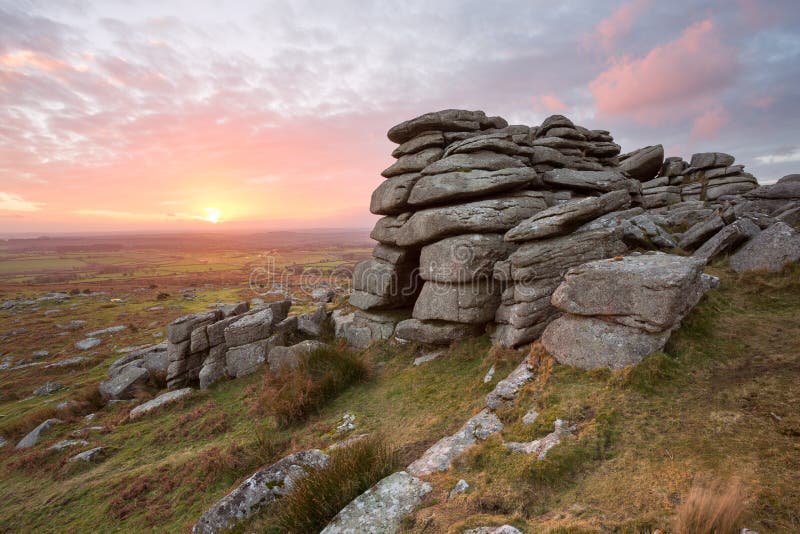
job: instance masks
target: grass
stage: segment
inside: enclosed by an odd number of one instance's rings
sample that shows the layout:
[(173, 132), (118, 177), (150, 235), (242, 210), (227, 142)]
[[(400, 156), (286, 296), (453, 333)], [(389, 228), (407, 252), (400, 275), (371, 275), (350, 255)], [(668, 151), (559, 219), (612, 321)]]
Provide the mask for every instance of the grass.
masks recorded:
[(369, 364), (365, 359), (351, 352), (341, 345), (320, 347), (314, 350), (305, 358), (301, 360), (296, 368), (284, 367), (277, 372), (265, 374), (264, 386), (259, 399), (269, 415), (274, 417), (280, 428), (285, 428), (303, 421), (312, 415), (317, 414), (324, 405), (354, 383), (364, 380), (369, 375)]
[(271, 531), (301, 534), (313, 534), (319, 532), (348, 503), (383, 478), (394, 472), (398, 465), (398, 454), (381, 436), (368, 436), (351, 444), (331, 451), (327, 467), (314, 471), (296, 483), (293, 493), (281, 499), (277, 508), (272, 514), (261, 517), (249, 526), (248, 531), (257, 532), (267, 532)]
[(675, 523), (675, 534), (735, 534), (740, 531), (739, 521), (745, 507), (744, 496), (744, 488), (739, 480), (726, 483), (716, 481), (707, 486), (693, 486), (686, 500), (679, 506)]

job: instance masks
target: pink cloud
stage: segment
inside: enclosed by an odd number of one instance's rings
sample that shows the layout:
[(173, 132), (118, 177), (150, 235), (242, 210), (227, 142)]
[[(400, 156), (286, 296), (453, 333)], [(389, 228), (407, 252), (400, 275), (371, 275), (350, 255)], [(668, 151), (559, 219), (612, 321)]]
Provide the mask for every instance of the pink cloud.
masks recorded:
[(631, 116), (639, 122), (653, 125), (667, 118), (678, 119), (693, 115), (714, 102), (721, 91), (731, 84), (737, 73), (737, 50), (721, 42), (713, 20), (708, 19), (687, 27), (677, 39), (652, 49), (648, 54), (641, 58), (626, 58), (616, 59), (588, 85), (600, 116)]
[(730, 117), (727, 111), (722, 106), (718, 106), (710, 109), (697, 117), (694, 121), (691, 133), (692, 137), (696, 139), (704, 139), (708, 140), (716, 138), (720, 130), (728, 124)]
[(633, 26), (636, 19), (650, 5), (650, 0), (633, 0), (617, 7), (611, 15), (601, 20), (595, 29), (594, 33), (587, 38), (592, 40), (597, 39), (604, 50), (610, 50), (618, 39), (629, 33)]
[(765, 109), (769, 108), (773, 105), (775, 100), (774, 97), (768, 96), (758, 97), (754, 98), (750, 101), (750, 105), (758, 109)]
[(542, 109), (545, 111), (552, 113), (561, 113), (566, 111), (568, 107), (565, 103), (558, 98), (552, 95), (547, 94), (541, 96), (536, 99), (534, 107), (538, 110)]

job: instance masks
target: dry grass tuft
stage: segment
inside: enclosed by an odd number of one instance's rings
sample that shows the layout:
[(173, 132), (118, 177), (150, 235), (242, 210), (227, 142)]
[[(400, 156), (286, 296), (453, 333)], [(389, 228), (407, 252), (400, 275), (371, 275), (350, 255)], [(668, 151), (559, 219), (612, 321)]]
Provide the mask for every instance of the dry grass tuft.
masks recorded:
[(675, 530), (677, 534), (733, 534), (737, 532), (738, 521), (744, 511), (744, 490), (740, 481), (735, 480), (728, 482), (716, 481), (706, 486), (697, 485), (692, 488), (686, 500), (679, 506), (675, 523)]

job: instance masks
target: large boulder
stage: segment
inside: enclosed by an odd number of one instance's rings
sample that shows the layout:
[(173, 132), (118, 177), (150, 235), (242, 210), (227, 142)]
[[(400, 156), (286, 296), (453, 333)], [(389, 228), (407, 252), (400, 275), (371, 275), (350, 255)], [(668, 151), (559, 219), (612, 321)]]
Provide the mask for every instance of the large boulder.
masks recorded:
[(548, 208), (523, 221), (505, 234), (505, 241), (525, 241), (563, 234), (568, 232), (580, 224), (605, 214), (628, 206), (631, 200), (628, 191), (618, 190), (596, 197), (592, 197), (571, 201)]
[(692, 171), (715, 167), (727, 167), (732, 166), (735, 160), (734, 156), (728, 154), (716, 152), (710, 152), (708, 153), (697, 153), (692, 155), (690, 166), (691, 167), (684, 172), (688, 173)]
[(401, 156), (395, 163), (381, 173), (384, 177), (389, 178), (410, 173), (416, 173), (422, 170), (432, 163), (442, 158), (443, 152), (441, 148), (428, 148), (418, 152)]
[(660, 332), (671, 329), (700, 299), (705, 289), (701, 276), (705, 262), (699, 259), (665, 254), (643, 254), (614, 259), (598, 260), (570, 269), (552, 296), (551, 303), (561, 311), (577, 315), (602, 316), (610, 321), (652, 332)]
[(385, 478), (343, 508), (321, 532), (321, 534), (394, 533), (400, 528), (402, 520), (420, 504), (424, 496), (431, 492), (433, 488), (430, 484), (412, 476), (401, 470)]
[(445, 144), (445, 139), (442, 131), (427, 131), (421, 133), (405, 142), (396, 148), (392, 153), (392, 157), (399, 158), (407, 154), (411, 154), (431, 147), (442, 148)]
[(490, 199), (475, 201), (459, 205), (424, 209), (413, 214), (396, 233), (396, 245), (405, 247), (423, 245), (451, 235), (479, 232), (483, 234), (508, 230), (523, 220), (546, 208), (545, 196), (540, 192), (526, 191)]
[(434, 162), (427, 166), (421, 171), (423, 175), (431, 175), (476, 170), (495, 171), (505, 169), (526, 167), (525, 163), (511, 156), (494, 152), (482, 150), (482, 151), (460, 154), (454, 154)]
[(277, 347), (281, 346), (284, 343), (282, 334), (277, 334), (267, 339), (264, 339), (247, 344), (231, 348), (226, 352), (226, 363), (225, 367), (228, 375), (234, 378), (238, 378), (253, 373), (267, 361), (268, 354)]
[(480, 324), (489, 322), (494, 318), (495, 312), (500, 303), (501, 286), (493, 281), (485, 281), (457, 284), (434, 282), (428, 281), (424, 285), (416, 302), (412, 314), (413, 318), (423, 320), (435, 320), (474, 324)]
[(226, 326), (224, 330), (225, 343), (230, 347), (235, 347), (248, 344), (268, 338), (272, 333), (272, 327), (274, 323), (274, 315), (271, 309), (267, 308), (240, 317), (239, 319)]
[(380, 243), (392, 246), (397, 244), (397, 235), (399, 231), (411, 216), (411, 213), (403, 213), (396, 216), (387, 216), (382, 218), (377, 221), (369, 236)]
[(638, 363), (647, 356), (663, 348), (670, 335), (669, 331), (658, 333), (651, 333), (635, 328), (593, 317), (583, 317), (571, 315), (565, 315), (550, 323), (544, 331), (541, 337), (542, 344), (559, 363), (583, 369), (608, 368), (614, 370)]
[(539, 181), (535, 169), (524, 167), (518, 168), (505, 168), (498, 170), (476, 170), (456, 171), (439, 174), (424, 176), (416, 180), (407, 199), (407, 203), (412, 206), (422, 206), (436, 204), (448, 203), (469, 198), (484, 196), (534, 185)]
[(415, 184), (420, 178), (419, 173), (408, 173), (389, 178), (379, 185), (372, 194), (370, 204), (370, 212), (374, 214), (389, 215), (395, 215), (409, 210), (408, 203), (409, 197)]
[(487, 280), (492, 278), (494, 265), (497, 261), (505, 260), (516, 247), (504, 241), (502, 234), (466, 234), (441, 240), (423, 247), (421, 252), (419, 264), (420, 277), (424, 280), (440, 282), (463, 283), (480, 279)]
[(736, 272), (755, 271), (779, 271), (788, 264), (800, 261), (800, 232), (782, 222), (777, 222), (751, 239), (735, 253), (730, 257), (730, 265)]
[(389, 339), (394, 335), (396, 323), (408, 317), (408, 312), (403, 310), (384, 312), (369, 312), (358, 310), (352, 314), (339, 316), (338, 320), (335, 319), (336, 329), (336, 336), (345, 338), (349, 346), (360, 349), (366, 348), (375, 342)]
[(376, 259), (360, 262), (354, 270), (353, 279), (353, 291), (350, 297), (350, 303), (354, 306), (364, 310), (385, 309), (401, 307), (411, 303), (419, 290), (417, 271), (412, 263), (394, 264)]
[(447, 146), (444, 153), (445, 157), (455, 154), (482, 151), (489, 151), (511, 155), (519, 153), (521, 147), (513, 141), (513, 135), (507, 131), (502, 131), (485, 134), (481, 134), (462, 140), (454, 142)]
[(664, 150), (662, 144), (645, 147), (619, 157), (620, 163), (619, 167), (621, 171), (632, 178), (639, 180), (643, 182), (653, 179), (659, 172), (662, 166), (664, 159)]
[(761, 230), (756, 224), (749, 219), (742, 218), (725, 227), (709, 239), (693, 253), (693, 256), (708, 262), (725, 252), (732, 249), (742, 242), (752, 238), (759, 234)]
[(47, 432), (55, 425), (62, 422), (60, 419), (52, 418), (45, 421), (40, 424), (19, 441), (15, 447), (15, 449), (25, 449), (30, 448), (37, 444), (43, 433)]
[(269, 351), (268, 360), (270, 372), (276, 372), (284, 368), (293, 369), (298, 367), (302, 360), (316, 350), (328, 347), (326, 344), (315, 340), (306, 340), (288, 347), (284, 346), (277, 346)]
[(222, 313), (219, 309), (210, 311), (188, 315), (176, 319), (167, 326), (167, 338), (172, 343), (177, 343), (188, 340), (193, 330), (202, 326), (206, 326), (222, 318)]
[(694, 225), (682, 235), (678, 243), (680, 247), (686, 250), (690, 250), (695, 248), (704, 243), (707, 239), (715, 234), (725, 226), (725, 222), (720, 215), (715, 214), (705, 220), (699, 222)]
[(307, 475), (309, 469), (322, 469), (328, 465), (329, 456), (318, 450), (313, 449), (292, 454), (267, 467), (258, 470), (227, 495), (206, 511), (192, 529), (193, 534), (215, 534), (231, 530), (236, 524), (249, 517), (260, 509), (271, 505), (279, 498), (292, 492), (294, 487), (294, 483)]

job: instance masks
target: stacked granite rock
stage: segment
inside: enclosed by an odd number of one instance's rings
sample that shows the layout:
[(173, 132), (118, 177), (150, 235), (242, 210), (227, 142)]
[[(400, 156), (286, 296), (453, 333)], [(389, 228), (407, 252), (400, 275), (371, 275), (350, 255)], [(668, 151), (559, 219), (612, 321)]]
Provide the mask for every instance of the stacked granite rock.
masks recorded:
[(667, 158), (655, 179), (648, 183), (647, 189), (654, 189), (664, 193), (669, 192), (670, 196), (662, 195), (664, 202), (656, 205), (661, 206), (689, 200), (717, 201), (727, 196), (741, 195), (759, 186), (753, 174), (745, 172), (743, 165), (734, 165), (735, 160), (734, 156), (719, 152), (695, 153), (689, 163), (678, 157)]
[(235, 378), (251, 373), (267, 360), (268, 353), (272, 348), (283, 344), (286, 318), (292, 301), (287, 300), (269, 304), (263, 309), (250, 310), (247, 303), (225, 306), (214, 310), (180, 317), (167, 326), (169, 367), (167, 373), (167, 388), (175, 389), (197, 384), (205, 388), (227, 375)]
[[(596, 197), (611, 191), (621, 191), (608, 206), (629, 203), (631, 196), (639, 197), (640, 184), (617, 171), (619, 149), (608, 132), (588, 130), (559, 115), (547, 118), (540, 127), (508, 126), (505, 120), (476, 111), (449, 110), (426, 114), (389, 129), (389, 139), (401, 145), (392, 153), (398, 160), (381, 174), (387, 179), (372, 193), (371, 212), (382, 215), (371, 235), (378, 243), (371, 259), (356, 266), (350, 303), (358, 310), (353, 314), (337, 316), (337, 333), (357, 347), (395, 335), (398, 339), (428, 343), (445, 343), (481, 332), (488, 323), (497, 322), (504, 325), (497, 337), (505, 344), (518, 344), (539, 334), (543, 326), (518, 317), (558, 284), (554, 279), (573, 263), (569, 260), (551, 265), (545, 281), (525, 280), (543, 294), (533, 297), (520, 288), (515, 298), (513, 272), (529, 272), (525, 254), (516, 256), (521, 265), (512, 269), (509, 260), (522, 242), (535, 239), (523, 236), (511, 238), (505, 233), (538, 213), (571, 200)], [(588, 205), (559, 231), (566, 233), (603, 210)], [(545, 324), (550, 314), (542, 313), (541, 321)], [(615, 254), (620, 246), (611, 246)]]

